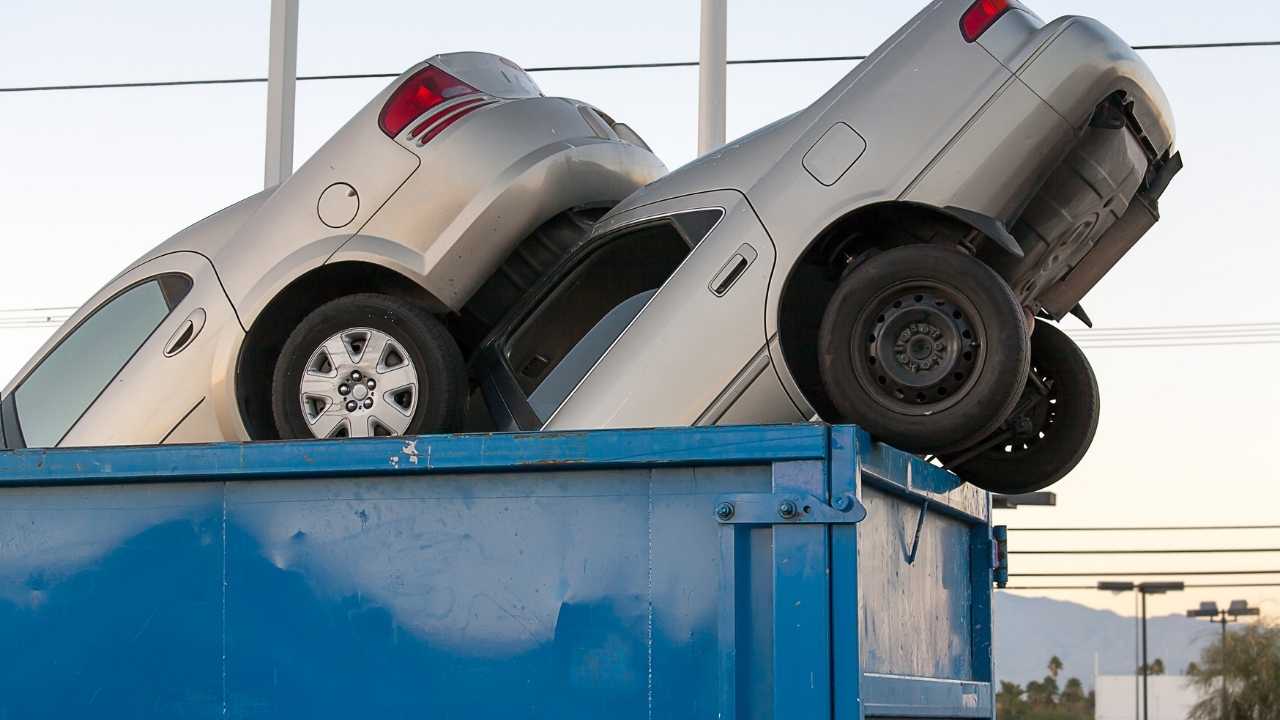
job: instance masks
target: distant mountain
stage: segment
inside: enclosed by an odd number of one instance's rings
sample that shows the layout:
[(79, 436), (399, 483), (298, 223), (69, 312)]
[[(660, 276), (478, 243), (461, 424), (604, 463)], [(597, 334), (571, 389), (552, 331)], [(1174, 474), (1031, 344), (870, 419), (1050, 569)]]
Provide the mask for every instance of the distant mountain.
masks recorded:
[[(1044, 598), (1030, 598), (997, 591), (994, 603), (996, 678), (1025, 685), (1029, 680), (1039, 680), (1047, 674), (1047, 661), (1055, 654), (1065, 663), (1059, 681), (1060, 686), (1069, 677), (1078, 677), (1087, 688), (1092, 688), (1095, 653), (1100, 674), (1132, 674), (1139, 664), (1135, 661), (1135, 620), (1110, 611), (1094, 609), (1075, 603)], [(1213, 640), (1216, 627), (1205, 622), (1171, 615), (1148, 618), (1150, 659), (1162, 658), (1167, 674), (1182, 674), (1188, 662), (1199, 659), (1201, 649)]]

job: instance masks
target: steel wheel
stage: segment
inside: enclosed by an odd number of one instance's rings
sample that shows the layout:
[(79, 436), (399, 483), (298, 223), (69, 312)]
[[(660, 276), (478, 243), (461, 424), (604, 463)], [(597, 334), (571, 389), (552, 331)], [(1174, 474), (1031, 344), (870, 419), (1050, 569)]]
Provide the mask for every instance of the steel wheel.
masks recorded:
[(1090, 446), (1095, 435), (1100, 413), (1100, 400), (1097, 380), (1085, 355), (1068, 336), (1055, 326), (1038, 320), (1032, 339), (1031, 370), (1024, 390), (1014, 410), (997, 431), (972, 448), (941, 459), (963, 479), (989, 491), (1016, 494), (1043, 489), (1064, 477), (1080, 462)]
[(990, 434), (1007, 417), (1024, 385), (1028, 366), (1029, 346), (1023, 310), (1001, 277), (978, 259), (949, 247), (933, 245), (907, 245), (887, 250), (863, 260), (845, 274), (825, 310), (819, 333), (819, 367), (824, 389), (837, 414), (833, 420), (858, 424), (880, 439), (912, 452), (944, 453), (967, 447)]
[(953, 289), (939, 282), (917, 281), (888, 289), (865, 307), (856, 321), (857, 329), (853, 334), (851, 351), (858, 380), (877, 403), (892, 411), (909, 415), (929, 415), (955, 405), (971, 390), (983, 364), (986, 349), (979, 340), (983, 333), (981, 321), (971, 303)]

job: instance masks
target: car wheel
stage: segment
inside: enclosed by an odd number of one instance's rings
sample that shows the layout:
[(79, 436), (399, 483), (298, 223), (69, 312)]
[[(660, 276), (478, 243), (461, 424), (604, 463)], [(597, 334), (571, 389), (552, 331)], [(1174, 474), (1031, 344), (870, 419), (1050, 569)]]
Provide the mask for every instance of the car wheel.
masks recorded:
[(1092, 443), (1100, 416), (1100, 395), (1095, 375), (1084, 353), (1064, 332), (1047, 322), (1038, 321), (1031, 342), (1031, 368), (1026, 387), (1013, 413), (995, 434), (979, 445), (984, 450), (959, 454), (952, 469), (964, 480), (989, 491), (1010, 494), (1026, 493), (1042, 489), (1060, 480), (1078, 464)]
[(931, 245), (910, 245), (887, 250), (864, 261), (843, 277), (825, 312), (819, 334), (819, 367), (825, 388), (842, 421), (856, 423), (880, 439), (911, 452), (941, 453), (965, 447), (992, 433), (1010, 413), (1026, 381), (1029, 346), (1023, 310), (1005, 282), (983, 262), (951, 248)]
[(453, 431), (461, 426), (466, 393), (465, 367), (457, 345), (442, 324), (430, 314), (396, 297), (378, 294), (356, 294), (328, 302), (307, 315), (286, 340), (276, 365), (272, 385), (272, 405), (275, 424), (282, 439), (410, 435)]

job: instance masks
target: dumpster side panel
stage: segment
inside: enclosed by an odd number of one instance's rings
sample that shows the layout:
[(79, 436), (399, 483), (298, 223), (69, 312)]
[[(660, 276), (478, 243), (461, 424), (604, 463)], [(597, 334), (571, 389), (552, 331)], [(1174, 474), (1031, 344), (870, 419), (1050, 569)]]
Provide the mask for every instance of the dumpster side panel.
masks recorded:
[[(862, 643), (862, 665), (864, 672), (946, 679), (972, 679), (974, 675), (971, 651), (969, 525), (959, 520), (927, 511), (917, 502), (909, 502), (877, 489), (864, 487), (863, 500), (869, 515), (858, 527), (858, 556), (860, 572), (860, 620)], [(926, 521), (920, 525), (920, 513), (924, 512)]]
[(222, 617), (224, 544), (220, 484), (181, 484), (163, 486), (12, 489), (0, 493), (0, 652), (4, 655), (0, 678), (0, 718), (135, 717), (216, 718), (222, 714)]
[[(62, 717), (105, 701), (120, 716), (165, 714), (158, 706), (186, 716), (220, 716), (224, 683), (229, 717), (393, 717), (419, 713), (439, 717), (703, 717), (716, 713), (719, 528), (709, 510), (722, 492), (768, 492), (771, 480), (768, 467), (638, 469), (388, 478), (360, 478), (27, 490), (38, 506), (24, 510), (14, 490), (5, 496), (6, 527), (23, 533), (6, 541), (4, 599), (16, 612), (3, 622), (6, 636), (35, 648), (1, 702), (12, 717)], [(183, 701), (200, 710), (180, 713)]]
[(267, 718), (285, 717), (656, 718), (990, 718), (990, 536), (987, 498), (952, 476), (846, 427), (794, 426), (480, 436), (180, 447), (0, 452), (0, 718)]

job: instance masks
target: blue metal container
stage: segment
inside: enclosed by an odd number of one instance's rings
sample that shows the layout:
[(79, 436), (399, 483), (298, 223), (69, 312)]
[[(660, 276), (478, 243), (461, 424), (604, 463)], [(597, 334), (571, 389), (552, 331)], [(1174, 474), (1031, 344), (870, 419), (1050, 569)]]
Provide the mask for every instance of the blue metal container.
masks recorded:
[(991, 601), (994, 556), (988, 496), (914, 457), (875, 443), (856, 428), (802, 425), (165, 447), (3, 452), (0, 463), (0, 719), (23, 718), (727, 718), (992, 717)]

